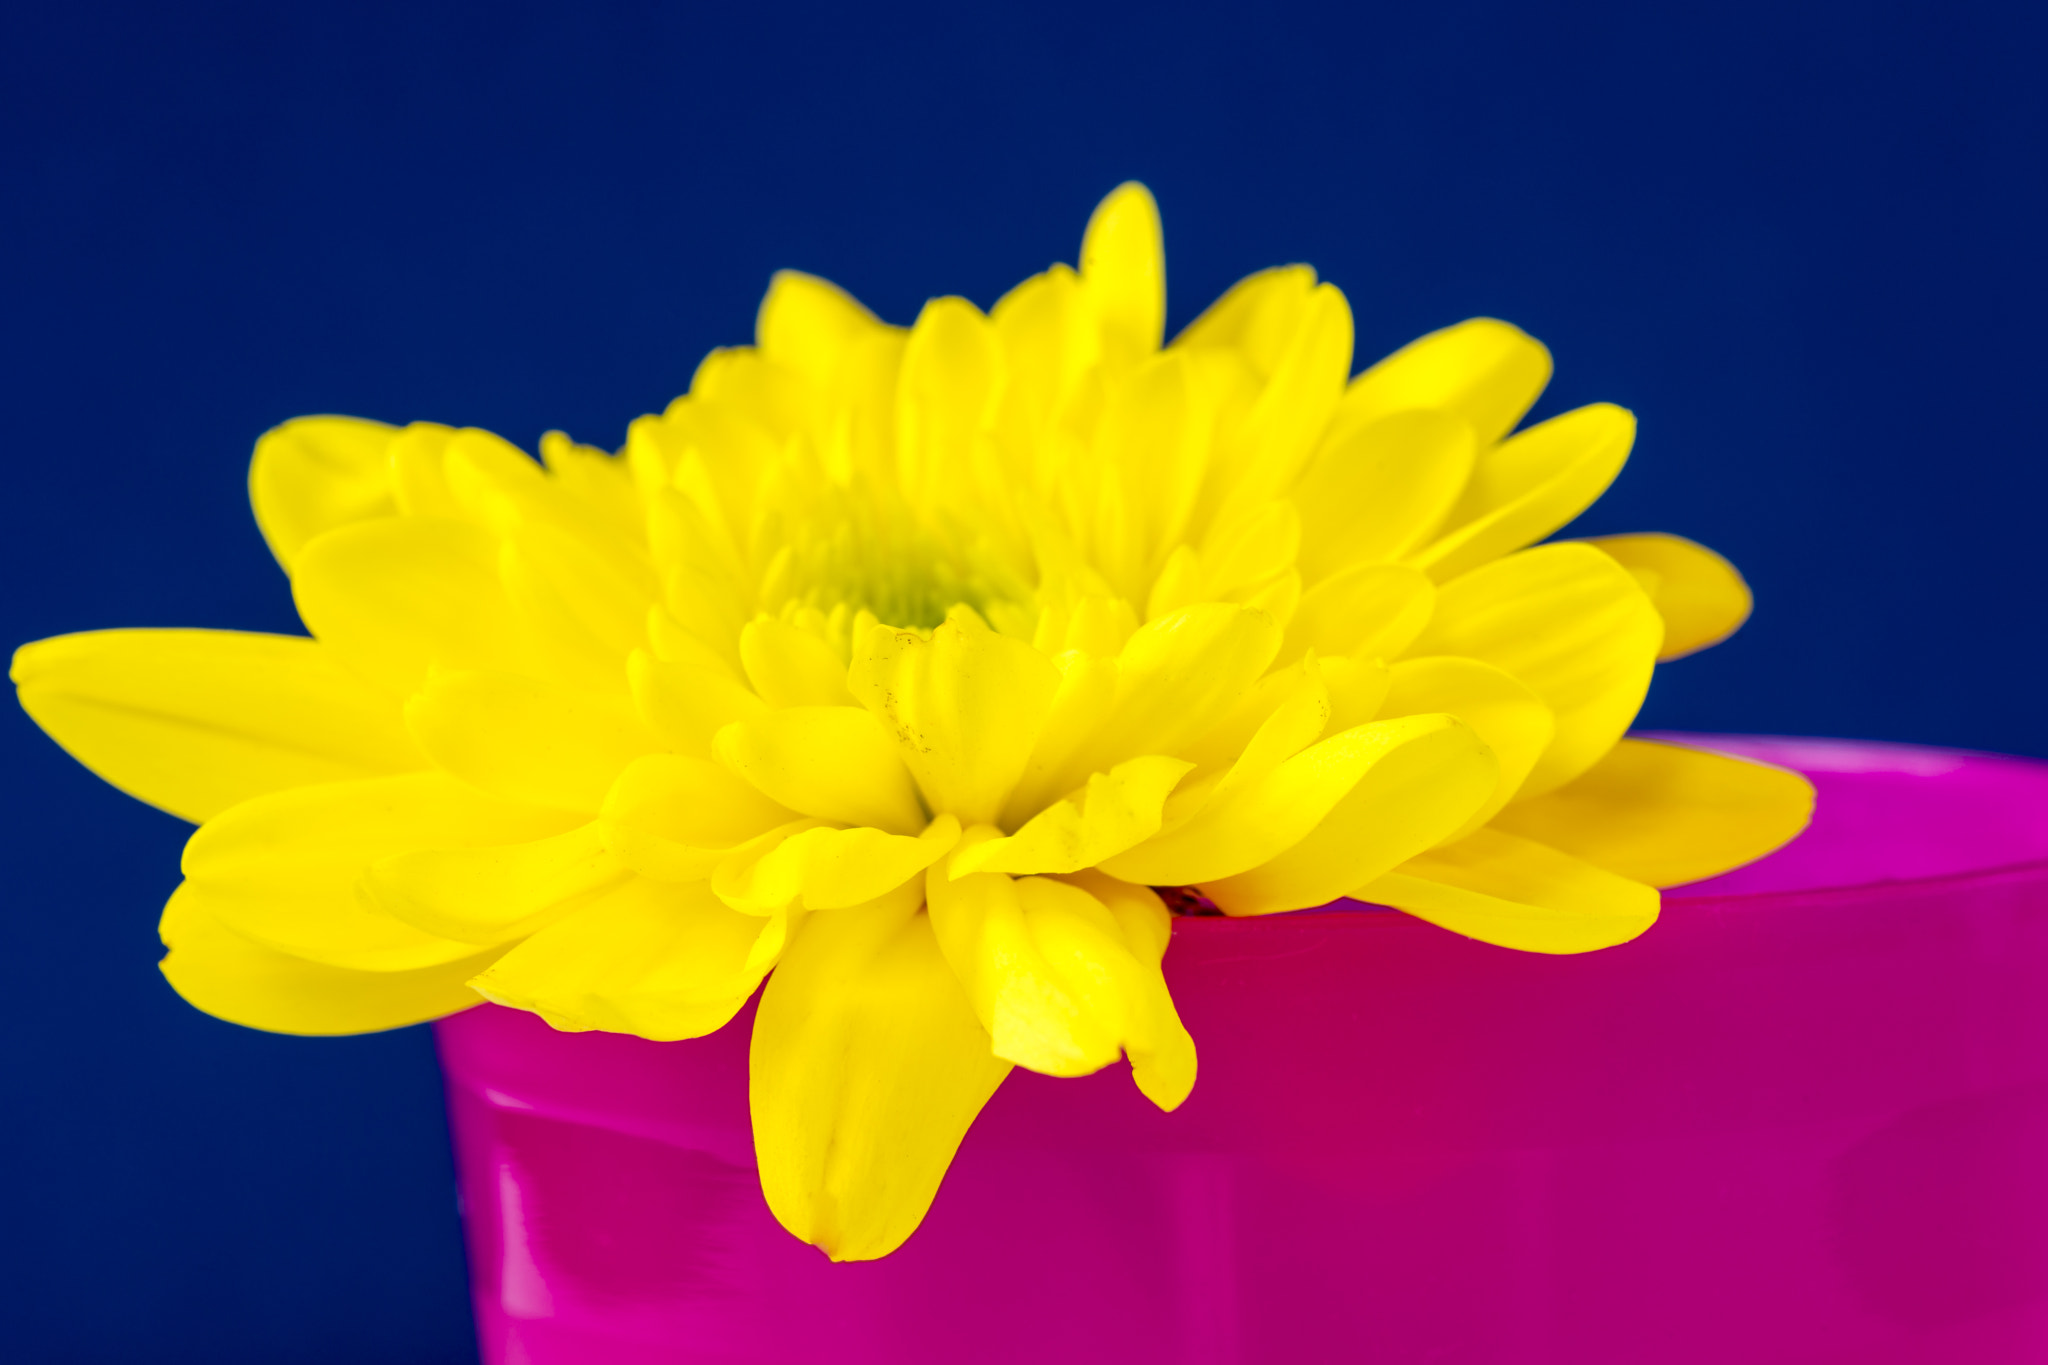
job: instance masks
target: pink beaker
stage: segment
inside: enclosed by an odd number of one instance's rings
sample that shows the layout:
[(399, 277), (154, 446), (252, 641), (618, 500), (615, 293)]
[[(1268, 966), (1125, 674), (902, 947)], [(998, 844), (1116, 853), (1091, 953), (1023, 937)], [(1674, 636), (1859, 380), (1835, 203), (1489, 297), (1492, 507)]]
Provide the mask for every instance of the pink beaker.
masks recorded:
[(1835, 741), (1673, 736), (1807, 771), (1820, 791), (1812, 830), (1763, 863), (1668, 895), (1662, 921), (1637, 943), (1580, 957), (1540, 957), (1477, 944), (1389, 910), (1355, 905), (1256, 920), (1179, 919), (1165, 971), (1202, 1058), (1195, 1094), (1178, 1113), (1158, 1113), (1119, 1068), (1076, 1081), (1015, 1072), (970, 1131), (924, 1225), (898, 1253), (874, 1263), (834, 1265), (773, 1222), (757, 1187), (745, 1099), (749, 1010), (715, 1036), (683, 1044), (554, 1031), (531, 1015), (485, 1006), (438, 1024), (467, 1220), (478, 1328), (491, 1365), (1001, 1362), (1492, 1362), (1894, 1365), (2048, 1361), (2048, 765), (1992, 756)]

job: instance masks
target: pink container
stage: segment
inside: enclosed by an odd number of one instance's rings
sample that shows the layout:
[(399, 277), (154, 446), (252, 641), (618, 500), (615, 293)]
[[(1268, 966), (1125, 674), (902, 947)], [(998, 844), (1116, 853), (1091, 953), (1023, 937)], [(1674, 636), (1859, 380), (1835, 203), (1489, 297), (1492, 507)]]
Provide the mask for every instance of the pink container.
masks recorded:
[(971, 1130), (924, 1226), (898, 1254), (877, 1263), (833, 1265), (775, 1225), (756, 1187), (746, 1109), (747, 1012), (711, 1039), (675, 1044), (554, 1032), (532, 1016), (486, 1006), (438, 1025), (467, 1214), (479, 1330), (491, 1365), (807, 1362), (1501, 1362), (1758, 1363), (2040, 1362), (2048, 1359), (2048, 765), (1991, 756), (1818, 740), (1694, 739), (1804, 769), (1821, 791), (1814, 829), (1766, 862), (1668, 897), (1662, 923), (1639, 943), (1578, 958), (1533, 957), (1471, 942), (1385, 909), (1351, 907), (1250, 921), (1178, 920), (1166, 974), (1201, 1053), (1201, 1081), (1181, 1112), (1157, 1113), (1119, 1068), (1079, 1081), (1015, 1073)]

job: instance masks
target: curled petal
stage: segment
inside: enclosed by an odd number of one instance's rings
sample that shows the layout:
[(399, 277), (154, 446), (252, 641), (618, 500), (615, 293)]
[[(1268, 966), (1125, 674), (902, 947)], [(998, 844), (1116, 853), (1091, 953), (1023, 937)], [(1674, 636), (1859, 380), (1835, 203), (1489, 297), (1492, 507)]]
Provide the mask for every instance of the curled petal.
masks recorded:
[(913, 896), (811, 916), (786, 948), (756, 1014), (750, 1053), (750, 1099), (757, 1160), (766, 1201), (783, 1227), (840, 1261), (880, 1258), (902, 1244), (921, 1222), (967, 1129), (1012, 1067), (990, 1053), (989, 1040)]
[(1496, 758), (1500, 775), (1492, 795), (1470, 815), (1461, 832), (1467, 832), (1490, 820), (1514, 795), (1551, 743), (1556, 725), (1548, 706), (1528, 687), (1503, 670), (1475, 659), (1451, 655), (1404, 660), (1390, 670), (1389, 687), (1381, 708), (1386, 715), (1448, 713), (1471, 727)]
[(897, 890), (945, 855), (961, 837), (959, 822), (949, 814), (937, 817), (919, 837), (893, 835), (874, 828), (836, 829), (800, 823), (763, 837), (721, 863), (713, 876), (714, 891), (729, 905), (749, 914), (770, 914), (800, 903), (805, 910), (835, 909), (868, 902)]
[(952, 877), (983, 871), (1015, 874), (1076, 872), (1150, 837), (1159, 829), (1167, 796), (1193, 765), (1173, 758), (1149, 756), (1127, 761), (1105, 774), (1092, 775), (1084, 790), (1047, 808), (1011, 836), (981, 843), (955, 857), (949, 867)]
[(846, 825), (871, 826), (893, 833), (916, 834), (927, 823), (910, 776), (887, 729), (868, 711), (857, 707), (793, 707), (731, 724), (718, 732), (713, 745), (719, 761), (779, 804), (818, 819)]
[(1546, 386), (1552, 372), (1551, 356), (1542, 344), (1510, 324), (1489, 318), (1475, 318), (1424, 336), (1366, 370), (1351, 385), (1334, 425), (1342, 427), (1363, 424), (1383, 415), (1409, 409), (1443, 409), (1469, 422), (1482, 444), (1497, 441), (1512, 429)]
[(714, 763), (678, 754), (652, 754), (637, 759), (624, 770), (605, 797), (598, 824), (606, 848), (628, 868), (660, 880), (689, 881), (704, 879), (740, 845), (797, 819), (796, 813), (768, 799), (756, 787)]
[(1385, 746), (1311, 830), (1274, 857), (1234, 876), (1199, 882), (1204, 893), (1229, 915), (1253, 915), (1313, 907), (1338, 899), (1354, 887), (1455, 834), (1496, 788), (1499, 773), (1496, 759), (1472, 730), (1447, 715), (1434, 715), (1378, 722), (1362, 729), (1375, 734)]
[(1714, 876), (1763, 856), (1793, 839), (1809, 823), (1814, 801), (1813, 785), (1798, 773), (1754, 761), (1660, 742), (1624, 738), (1599, 762), (1573, 782), (1542, 797), (1508, 807), (1495, 821), (1497, 828), (1545, 844), (1629, 878), (1655, 886), (1673, 886)]
[(1503, 947), (1553, 954), (1586, 952), (1626, 942), (1647, 930), (1657, 919), (1661, 901), (1656, 888), (1625, 878), (1538, 842), (1487, 827), (1451, 845), (1430, 852), (1351, 891), (1356, 899), (1393, 906), (1457, 933)]

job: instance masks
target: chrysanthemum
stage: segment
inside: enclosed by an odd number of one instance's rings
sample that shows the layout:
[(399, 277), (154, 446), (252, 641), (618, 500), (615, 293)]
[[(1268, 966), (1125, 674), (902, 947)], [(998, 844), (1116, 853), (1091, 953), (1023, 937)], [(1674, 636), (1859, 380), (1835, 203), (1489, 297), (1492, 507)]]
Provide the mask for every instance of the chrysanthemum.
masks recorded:
[(1513, 326), (1479, 319), (1427, 336), (1351, 380), (1352, 322), (1344, 296), (1299, 265), (1248, 277), (1165, 348), (1163, 249), (1150, 194), (1127, 184), (1093, 215), (1077, 271), (1056, 264), (983, 313), (961, 298), (933, 299), (909, 330), (884, 325), (827, 282), (784, 272), (762, 303), (755, 346), (713, 352), (667, 412), (635, 422), (621, 457), (546, 436), (538, 463), (489, 432), (316, 416), (285, 423), (257, 443), (251, 497), (312, 638), (189, 630), (89, 632), (25, 646), (13, 664), (22, 704), (61, 745), (123, 790), (199, 824), (162, 923), (166, 976), (189, 1001), (228, 1020), (284, 1032), (388, 1029), (493, 999), (563, 1027), (683, 1040), (720, 1028), (763, 985), (751, 1046), (753, 1119), (764, 1194), (782, 1224), (841, 1260), (882, 1256), (915, 1230), (965, 1130), (1013, 1065), (1074, 1077), (1127, 1058), (1141, 1091), (1169, 1110), (1195, 1085), (1196, 1053), (1160, 973), (1173, 919), (1157, 888), (1235, 916), (1298, 910), (1352, 895), (1512, 949), (1574, 953), (1627, 941), (1655, 921), (1662, 887), (1758, 857), (1803, 826), (1811, 793), (1790, 773), (1624, 735), (1658, 661), (1714, 642), (1747, 614), (1747, 588), (1718, 556), (1665, 535), (1538, 545), (1603, 491), (1631, 449), (1633, 417), (1600, 403), (1510, 434), (1550, 375), (1547, 351)]

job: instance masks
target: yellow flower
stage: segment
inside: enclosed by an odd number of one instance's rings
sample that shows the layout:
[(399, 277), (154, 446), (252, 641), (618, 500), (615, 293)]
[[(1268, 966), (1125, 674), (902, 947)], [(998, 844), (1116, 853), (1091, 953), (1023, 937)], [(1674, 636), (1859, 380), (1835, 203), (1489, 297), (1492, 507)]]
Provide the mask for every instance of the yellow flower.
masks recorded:
[(841, 1260), (883, 1256), (916, 1229), (967, 1126), (1014, 1065), (1074, 1077), (1128, 1057), (1137, 1086), (1167, 1110), (1191, 1092), (1197, 1057), (1160, 974), (1172, 919), (1156, 888), (1190, 888), (1228, 915), (1265, 915), (1357, 896), (1509, 948), (1574, 953), (1630, 940), (1657, 918), (1658, 890), (1758, 857), (1804, 825), (1811, 791), (1790, 773), (1624, 736), (1657, 662), (1725, 637), (1749, 610), (1742, 580), (1712, 552), (1666, 535), (1537, 546), (1606, 488), (1631, 448), (1633, 417), (1600, 403), (1510, 434), (1550, 375), (1548, 352), (1510, 325), (1479, 319), (1428, 336), (1353, 378), (1347, 301), (1299, 265), (1250, 276), (1163, 349), (1164, 263), (1153, 199), (1126, 184), (1096, 210), (1076, 270), (1054, 265), (982, 313), (961, 298), (934, 299), (906, 332), (814, 277), (777, 275), (760, 310), (756, 346), (713, 352), (667, 412), (636, 421), (620, 458), (548, 435), (539, 464), (489, 432), (317, 416), (285, 423), (257, 443), (251, 497), (312, 639), (179, 629), (80, 633), (24, 647), (13, 664), (22, 704), (65, 748), (123, 790), (199, 824), (162, 924), (169, 981), (200, 1009), (266, 1030), (333, 1034), (394, 1027), (495, 999), (561, 1027), (690, 1039), (725, 1025), (767, 977), (751, 1042), (753, 1120), (765, 1197), (784, 1226)]

